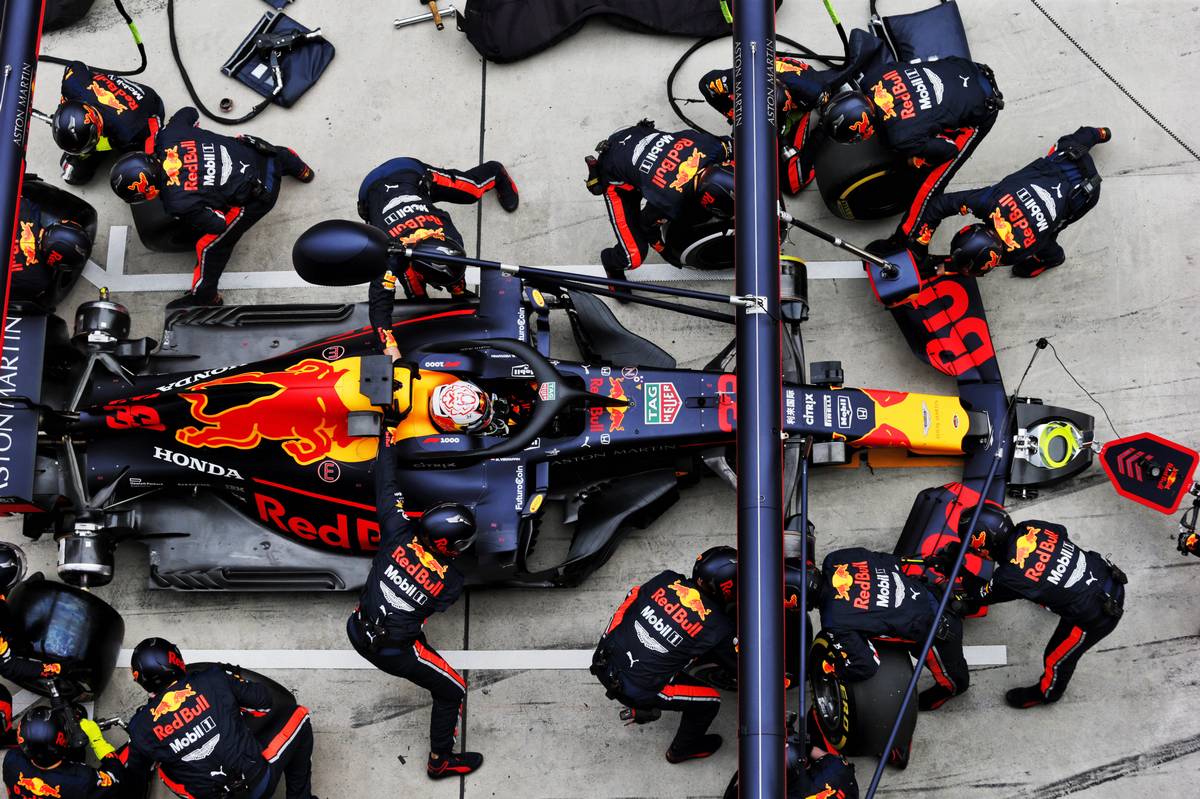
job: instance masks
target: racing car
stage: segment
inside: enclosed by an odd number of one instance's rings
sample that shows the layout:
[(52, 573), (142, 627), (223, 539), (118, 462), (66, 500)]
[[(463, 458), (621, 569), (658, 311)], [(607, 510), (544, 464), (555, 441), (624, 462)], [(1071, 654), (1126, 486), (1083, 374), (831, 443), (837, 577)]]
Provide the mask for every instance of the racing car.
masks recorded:
[[(236, 306), (175, 311), (166, 320), (161, 342), (128, 338), (129, 314), (109, 298), (80, 306), (71, 337), (58, 317), (10, 315), (7, 346), (20, 350), (10, 377), (12, 458), (4, 493), (7, 510), (24, 512), (27, 536), (53, 535), (58, 544), (60, 577), (75, 584), (100, 585), (112, 578), (114, 546), (138, 538), (150, 549), (152, 585), (175, 589), (332, 590), (357, 588), (378, 540), (372, 470), (385, 422), (397, 440), (406, 512), (414, 514), (449, 497), (473, 507), (481, 533), (467, 568), (473, 582), (566, 585), (577, 583), (609, 557), (625, 529), (649, 524), (679, 499), (679, 490), (709, 471), (734, 480), (726, 457), (736, 434), (736, 376), (716, 369), (682, 370), (664, 350), (624, 329), (602, 302), (582, 292), (542, 290), (508, 274), (484, 272), (479, 299), (396, 303), (393, 330), (405, 357), (395, 365), (375, 351), (363, 304)], [(987, 446), (992, 427), (988, 414), (950, 396), (843, 387), (828, 375), (817, 384), (788, 384), (784, 391), (784, 433), (828, 443), (827, 454), (874, 447), (900, 447), (919, 454), (963, 455)], [(460, 380), (487, 392), (495, 414), (487, 428), (469, 433), (439, 429), (428, 411), (431, 393)], [(530, 566), (540, 529), (553, 505), (573, 532), (565, 559), (544, 569)], [(566, 310), (583, 358), (573, 362), (549, 358), (551, 308)]]

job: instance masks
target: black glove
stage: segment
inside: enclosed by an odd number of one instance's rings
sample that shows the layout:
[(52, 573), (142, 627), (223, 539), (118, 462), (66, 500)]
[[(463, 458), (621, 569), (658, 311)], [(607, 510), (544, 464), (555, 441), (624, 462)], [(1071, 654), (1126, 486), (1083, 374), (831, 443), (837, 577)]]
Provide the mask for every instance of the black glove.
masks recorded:
[(605, 188), (601, 179), (598, 163), (598, 160), (593, 156), (589, 155), (585, 157), (585, 162), (588, 170), (588, 174), (585, 180), (585, 184), (589, 192), (597, 196), (602, 196), (605, 192)]
[(260, 138), (249, 134), (243, 134), (237, 137), (239, 141), (255, 150), (265, 156), (275, 156), (278, 150), (275, 146)]
[(1188, 530), (1184, 529), (1179, 533), (1177, 546), (1180, 552), (1185, 555), (1190, 554), (1200, 556), (1200, 535), (1194, 530)]
[(924, 558), (923, 562), (927, 569), (934, 569), (944, 576), (948, 576), (952, 570), (958, 554), (953, 549), (953, 545), (947, 545), (931, 555)]

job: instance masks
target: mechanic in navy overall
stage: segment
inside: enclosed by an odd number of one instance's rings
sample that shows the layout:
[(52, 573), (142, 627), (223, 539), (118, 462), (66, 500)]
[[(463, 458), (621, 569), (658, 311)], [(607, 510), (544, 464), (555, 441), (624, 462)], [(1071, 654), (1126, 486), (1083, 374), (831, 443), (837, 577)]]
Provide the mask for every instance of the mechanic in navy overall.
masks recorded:
[[(775, 63), (777, 116), (780, 148), (780, 182), (782, 190), (794, 196), (813, 180), (815, 173), (807, 144), (810, 131), (810, 111), (819, 105), (826, 95), (829, 75), (824, 71), (814, 69), (805, 61), (789, 56), (778, 56)], [(722, 114), (731, 124), (734, 118), (733, 69), (721, 69), (708, 72), (699, 80), (699, 90), (709, 105)]]
[[(1064, 694), (1082, 654), (1114, 631), (1123, 613), (1126, 577), (1120, 569), (1095, 552), (1085, 550), (1069, 540), (1065, 526), (1033, 519), (1016, 525), (1004, 511), (986, 505), (975, 529), (970, 528), (970, 510), (964, 510), (959, 535), (969, 537), (971, 547), (980, 555), (996, 562), (988, 582), (973, 578), (963, 581), (968, 600), (987, 605), (1023, 598), (1041, 605), (1061, 618), (1045, 650), (1043, 674), (1036, 685), (1011, 689), (1004, 695), (1008, 704), (1017, 709), (1056, 702)], [(946, 547), (934, 556), (952, 560), (955, 554)]]
[[(1112, 139), (1109, 128), (1081, 127), (1075, 133), (1061, 137), (1047, 156), (1036, 160), (992, 186), (975, 190), (943, 193), (930, 199), (922, 221), (933, 231), (944, 218), (959, 214), (971, 214), (982, 221), (962, 229), (954, 239), (947, 268), (973, 274), (981, 274), (999, 265), (1011, 266), (1014, 276), (1028, 279), (1065, 262), (1065, 252), (1056, 240), (1062, 231), (1088, 213), (1099, 201), (1101, 179), (1089, 151), (1096, 145)], [(926, 239), (909, 241), (908, 246), (920, 257), (927, 255)]]
[(269, 799), (281, 780), (286, 780), (287, 799), (311, 799), (311, 762), (313, 735), (307, 709), (297, 706), (275, 737), (263, 746), (247, 726), (243, 716), (264, 717), (272, 712), (272, 696), (266, 685), (245, 681), (232, 666), (215, 665), (189, 672), (177, 646), (162, 638), (148, 638), (139, 643), (131, 655), (132, 678), (150, 694), (150, 700), (135, 712), (128, 725), (130, 741), (126, 763), (127, 783), (144, 778), (155, 765), (164, 784), (177, 795), (203, 799), (220, 799), (232, 796), (247, 799)]
[(50, 301), (48, 294), (54, 286), (61, 272), (82, 269), (92, 250), (92, 242), (81, 225), (73, 220), (63, 219), (48, 224), (41, 206), (29, 197), (21, 196), (18, 212), (18, 228), (14, 238), (10, 263), (10, 290), (12, 299), (24, 301)]
[[(807, 754), (804, 753), (805, 745), (803, 736), (794, 732), (787, 737), (786, 748), (787, 788), (786, 799), (858, 799), (859, 793), (854, 764), (839, 754), (828, 752), (817, 746), (809, 746)], [(735, 774), (726, 789), (723, 799), (738, 799), (738, 774)]]
[[(491, 160), (465, 171), (431, 166), (414, 158), (400, 157), (391, 159), (372, 170), (363, 180), (359, 188), (357, 210), (362, 220), (386, 232), (395, 244), (409, 247), (421, 244), (446, 247), (448, 254), (463, 255), (465, 251), (462, 237), (448, 213), (433, 204), (441, 201), (467, 205), (480, 201), (487, 192), (494, 190), (501, 207), (510, 214), (519, 207), (519, 190), (502, 163)], [(442, 264), (394, 255), (391, 268), (371, 282), (369, 292), (370, 318), (385, 350), (395, 359), (398, 355), (391, 329), (391, 317), (396, 285), (400, 284), (409, 299), (426, 297), (429, 284), (446, 289), (455, 297), (466, 294), (463, 266)]]
[[(908, 644), (914, 656), (918, 654), (934, 620), (940, 599), (929, 586), (905, 574), (898, 556), (857, 548), (847, 548), (828, 553), (820, 570), (810, 569), (809, 602), (819, 609), (823, 631), (832, 645), (833, 661), (824, 665), (851, 681), (868, 680), (879, 669), (879, 660), (872, 639)], [(921, 692), (918, 700), (920, 710), (935, 710), (952, 697), (965, 692), (969, 686), (969, 673), (963, 650), (962, 619), (948, 611), (942, 619), (926, 662), (936, 684)]]
[(431, 693), (433, 701), (430, 724), (430, 749), (426, 773), (431, 780), (466, 775), (480, 768), (484, 759), (478, 752), (454, 752), (457, 723), (466, 694), (466, 681), (426, 640), (422, 627), (433, 614), (448, 610), (462, 594), (466, 580), (452, 561), (471, 548), (477, 533), (473, 513), (463, 505), (445, 502), (428, 509), (414, 522), (405, 514), (390, 433), (375, 463), (376, 503), (380, 527), (380, 543), (355, 610), (347, 622), (347, 636), (357, 652), (383, 672), (406, 679)]
[(163, 101), (153, 89), (120, 76), (92, 69), (80, 61), (74, 61), (67, 65), (63, 73), (60, 104), (51, 117), (52, 136), (57, 145), (64, 151), (61, 161), (63, 180), (69, 184), (80, 185), (88, 183), (108, 151), (119, 155), (133, 151), (152, 152), (157, 134), (165, 117)]
[(307, 184), (314, 179), (314, 171), (290, 148), (278, 147), (253, 136), (228, 137), (198, 127), (198, 110), (187, 106), (176, 113), (157, 135), (153, 153), (132, 152), (120, 157), (110, 172), (110, 185), (119, 197), (130, 204), (161, 198), (164, 210), (180, 219), (197, 233), (196, 258), (191, 290), (167, 304), (168, 309), (222, 304), (217, 285), (239, 239), (275, 207), (285, 175)]
[(721, 747), (722, 737), (706, 732), (721, 709), (719, 692), (689, 675), (685, 670), (694, 661), (711, 661), (736, 674), (736, 622), (724, 611), (727, 601), (721, 586), (703, 579), (709, 562), (704, 553), (697, 561), (691, 579), (673, 571), (664, 571), (644, 584), (633, 588), (613, 615), (595, 651), (591, 671), (605, 687), (609, 698), (617, 700), (628, 709), (621, 716), (641, 724), (658, 719), (663, 709), (682, 713), (678, 730), (666, 753), (666, 760), (673, 764), (710, 756)]
[(618, 243), (601, 251), (601, 261), (609, 278), (623, 278), (625, 271), (641, 266), (650, 246), (661, 252), (663, 246), (657, 229), (663, 221), (683, 219), (686, 215), (707, 215), (700, 203), (706, 195), (704, 181), (708, 168), (726, 163), (733, 155), (732, 139), (726, 137), (718, 138), (691, 128), (669, 133), (656, 129), (652, 121), (644, 119), (634, 126), (619, 130), (595, 146), (600, 158), (586, 157), (589, 172), (586, 184), (590, 192), (605, 199), (609, 218)]
[(906, 158), (909, 166), (924, 173), (919, 188), (897, 231), (896, 240), (913, 239), (927, 244), (933, 233), (929, 221), (929, 202), (942, 191), (992, 127), (1004, 103), (989, 67), (954, 56), (932, 61), (872, 66), (859, 82), (865, 91), (848, 90), (833, 96), (822, 112), (822, 122), (829, 137), (838, 142), (849, 143), (878, 135), (892, 149)]
[(3, 759), (3, 781), (10, 797), (53, 797), (57, 799), (114, 799), (124, 795), (120, 780), (124, 768), (113, 747), (105, 739), (94, 721), (84, 718), (77, 722), (87, 737), (99, 763), (99, 769), (70, 759), (70, 731), (66, 708), (54, 709), (47, 706), (40, 706), (28, 710), (19, 723), (18, 732), (19, 748), (11, 748)]

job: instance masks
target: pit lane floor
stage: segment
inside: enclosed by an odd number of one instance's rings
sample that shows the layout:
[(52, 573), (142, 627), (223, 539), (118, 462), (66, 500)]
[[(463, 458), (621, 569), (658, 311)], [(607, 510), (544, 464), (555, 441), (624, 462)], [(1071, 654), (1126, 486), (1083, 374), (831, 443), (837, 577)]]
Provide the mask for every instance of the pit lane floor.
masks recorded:
[[(508, 164), (522, 191), (521, 209), (507, 216), (489, 196), (480, 208), (451, 209), (470, 246), (486, 257), (537, 264), (594, 264), (612, 238), (601, 201), (584, 191), (582, 156), (611, 131), (645, 116), (677, 128), (662, 88), (666, 73), (687, 42), (636, 35), (595, 23), (547, 53), (510, 66), (483, 65), (463, 36), (427, 25), (394, 31), (390, 20), (417, 10), (397, 3), (308, 0), (287, 9), (308, 26), (322, 25), (339, 54), (318, 86), (292, 110), (272, 109), (242, 129), (296, 148), (318, 171), (311, 186), (288, 182), (275, 212), (241, 241), (231, 271), (287, 271), (291, 244), (305, 227), (328, 217), (352, 217), (359, 178), (383, 159), (407, 153), (436, 164), (467, 166), (492, 157)], [(1049, 336), (1082, 383), (1107, 407), (1122, 434), (1146, 430), (1200, 445), (1200, 360), (1193, 336), (1200, 285), (1192, 234), (1200, 205), (1193, 186), (1200, 166), (1132, 106), (1025, 0), (962, 3), (975, 57), (992, 65), (1008, 102), (995, 128), (954, 184), (960, 188), (989, 183), (1044, 153), (1058, 136), (1083, 124), (1112, 126), (1116, 138), (1095, 153), (1105, 181), (1100, 207), (1061, 237), (1070, 262), (1034, 282), (994, 274), (981, 282), (1002, 364), (1012, 389), (1038, 336)], [(1033, 681), (1055, 619), (1027, 603), (1005, 606), (967, 628), (968, 644), (1007, 644), (1008, 666), (975, 669), (971, 692), (920, 720), (910, 769), (887, 775), (886, 794), (938, 797), (1195, 796), (1200, 769), (1200, 684), (1194, 670), (1200, 647), (1200, 563), (1174, 553), (1174, 521), (1119, 499), (1096, 468), (1073, 483), (1013, 507), (1015, 516), (1064, 522), (1081, 544), (1112, 556), (1130, 575), (1126, 616), (1115, 633), (1084, 658), (1068, 695), (1054, 708), (1017, 712), (1003, 705), (1003, 690)], [(625, 729), (591, 675), (579, 670), (472, 671), (463, 738), (488, 758), (482, 771), (460, 782), (429, 783), (423, 774), (429, 698), (412, 686), (367, 670), (272, 671), (312, 709), (316, 735), (315, 792), (322, 797), (383, 797), (417, 791), (428, 797), (718, 797), (735, 766), (736, 702), (730, 695), (715, 726), (728, 745), (708, 761), (670, 767), (662, 757), (676, 720)], [(714, 481), (692, 491), (651, 530), (632, 532), (612, 560), (579, 588), (568, 590), (477, 590), (428, 627), (432, 643), (446, 649), (579, 649), (591, 646), (627, 588), (664, 568), (687, 570), (697, 551), (733, 540), (733, 494)], [(170, 637), (187, 649), (347, 649), (342, 625), (355, 600), (349, 595), (190, 595), (147, 591), (145, 552), (135, 545), (119, 553), (117, 579), (98, 592), (125, 614), (128, 647), (150, 633)], [(1137, 95), (1195, 146), (1200, 116), (1189, 99), (1200, 73), (1195, 4), (1046, 0), (1045, 5)], [(862, 280), (818, 280), (811, 285), (813, 320), (805, 327), (809, 360), (842, 359), (849, 383), (948, 392), (953, 384), (918, 364)], [(811, 491), (822, 551), (854, 543), (890, 550), (917, 490), (955, 478), (953, 469), (878, 470), (816, 472)], [(255, 98), (216, 71), (266, 6), (231, 0), (178, 3), (182, 53), (207, 104), (229, 95), (243, 112)], [(128, 33), (102, 0), (83, 23), (43, 39), (44, 52), (120, 67), (135, 63)], [(693, 365), (701, 365), (727, 341), (728, 331), (698, 320), (620, 307), (619, 318)], [(169, 54), (163, 0), (131, 0), (151, 56), (146, 76), (174, 110), (188, 101)], [(819, 50), (837, 52), (838, 42), (817, 2), (786, 0), (778, 30)], [(1102, 416), (1046, 352), (1022, 392)], [(895, 222), (857, 226), (833, 220), (811, 188), (790, 210), (861, 243), (887, 233)], [(131, 217), (100, 178), (80, 192), (101, 212), (96, 259), (104, 263), (109, 225), (129, 225)], [(255, 303), (361, 297), (365, 289), (228, 290), (226, 302)], [(188, 256), (150, 254), (131, 236), (125, 266), (128, 274), (179, 275), (192, 269)], [(135, 335), (158, 335), (166, 292), (118, 295), (134, 313)], [(710, 45), (681, 72), (679, 94), (694, 97), (694, 81), (707, 67), (730, 63), (726, 45)], [(46, 128), (34, 127), (30, 167), (57, 184), (57, 156)], [(128, 713), (141, 696), (123, 671), (99, 703), (100, 714)], [(51, 111), (57, 98), (59, 69), (46, 64), (39, 72), (36, 106)], [(795, 236), (787, 251), (815, 260), (845, 258), (822, 244)], [(28, 546), (34, 564), (52, 571), (54, 548), (46, 541)], [(842, 3), (846, 24), (865, 24), (866, 2)], [(61, 310), (67, 316), (96, 289), (83, 283)], [(929, 5), (907, 0), (883, 5), (890, 14)], [(718, 117), (692, 104), (689, 109), (716, 129)], [(561, 324), (556, 353), (572, 351)], [(5, 538), (18, 537), (16, 524), (5, 522)], [(858, 764), (864, 784), (874, 763)]]

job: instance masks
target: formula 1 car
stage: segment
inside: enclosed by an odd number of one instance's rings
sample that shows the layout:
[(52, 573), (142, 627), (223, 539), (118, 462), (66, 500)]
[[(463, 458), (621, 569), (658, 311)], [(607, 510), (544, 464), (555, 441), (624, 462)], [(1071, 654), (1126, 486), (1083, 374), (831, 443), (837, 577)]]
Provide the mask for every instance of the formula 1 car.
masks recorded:
[[(20, 350), (9, 383), (11, 464), (3, 494), (8, 511), (24, 511), (27, 536), (52, 535), (58, 543), (60, 577), (73, 583), (102, 584), (112, 577), (114, 545), (138, 537), (150, 548), (152, 583), (158, 587), (258, 590), (351, 589), (360, 584), (378, 537), (371, 472), (385, 413), (400, 443), (406, 510), (415, 513), (450, 496), (473, 507), (481, 533), (467, 568), (473, 581), (563, 585), (576, 583), (606, 560), (627, 528), (651, 522), (678, 499), (678, 490), (711, 469), (733, 480), (725, 455), (734, 440), (736, 377), (717, 370), (680, 370), (667, 352), (622, 328), (603, 303), (577, 291), (543, 291), (505, 274), (484, 273), (480, 300), (397, 303), (393, 330), (406, 358), (394, 367), (374, 351), (363, 304), (203, 308), (170, 314), (160, 343), (128, 339), (129, 314), (108, 299), (83, 304), (76, 315), (73, 344), (57, 317), (9, 317), (7, 347)], [(855, 448), (900, 447), (919, 454), (962, 455), (986, 446), (993, 427), (987, 415), (951, 397), (840, 386), (840, 378), (825, 376), (818, 383), (785, 387), (785, 433), (815, 438), (819, 459), (844, 461)], [(447, 433), (434, 426), (427, 408), (435, 387), (467, 379), (490, 394), (497, 412), (493, 425), (478, 434)], [(550, 506), (557, 506), (573, 534), (565, 559), (547, 568), (531, 568), (531, 557)], [(584, 358), (576, 363), (548, 358), (550, 309), (566, 310)]]

